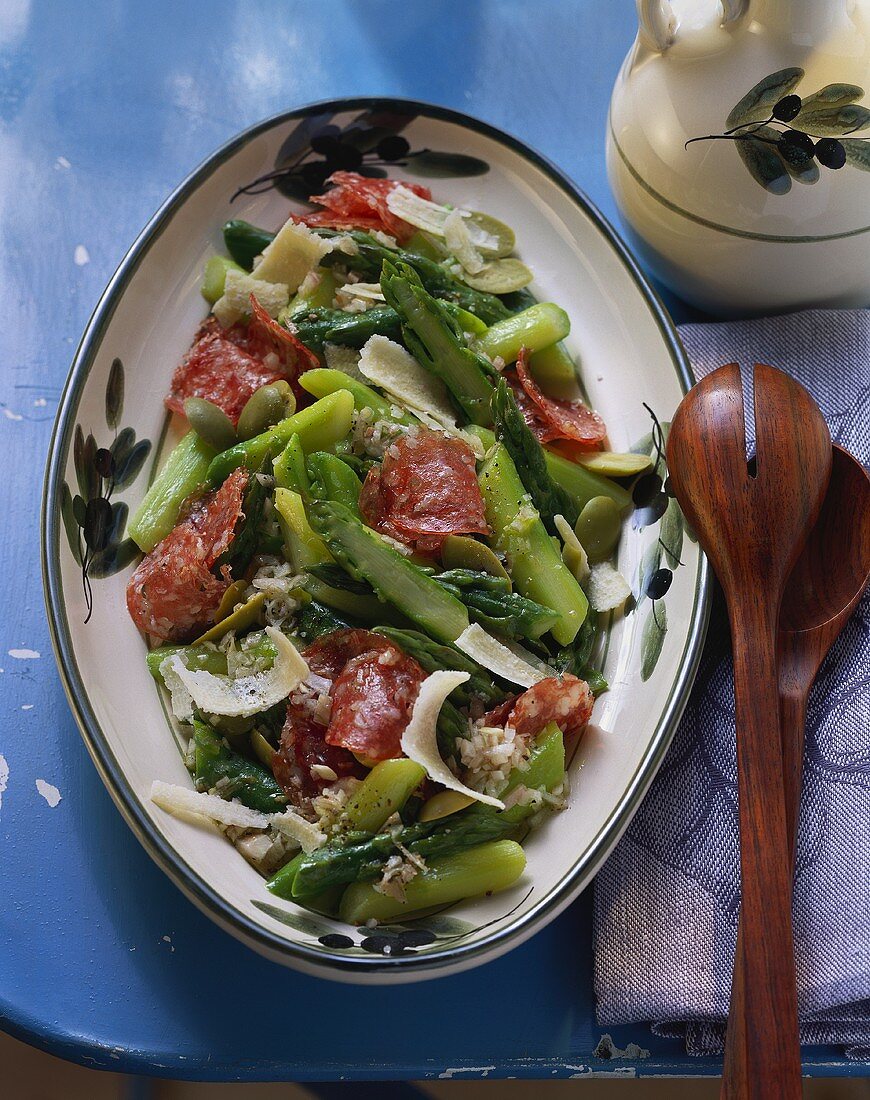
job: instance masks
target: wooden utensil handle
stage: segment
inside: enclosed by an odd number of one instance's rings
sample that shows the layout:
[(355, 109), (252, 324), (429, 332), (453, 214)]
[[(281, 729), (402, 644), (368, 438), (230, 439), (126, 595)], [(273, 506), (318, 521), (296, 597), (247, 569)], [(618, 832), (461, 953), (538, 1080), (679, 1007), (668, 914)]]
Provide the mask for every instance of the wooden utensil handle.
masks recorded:
[[(789, 842), (789, 862), (793, 869), (794, 863), (801, 789), (803, 754), (805, 734), (807, 695), (805, 691), (796, 690), (792, 691), (784, 690), (781, 684), (780, 689), (780, 713), (785, 804), (786, 831)], [(736, 965), (734, 970), (731, 997), (730, 1016), (735, 1019), (744, 1019), (744, 981), (745, 969), (743, 965)], [(743, 919), (741, 914), (737, 936), (737, 956), (742, 954)], [(738, 1100), (729, 1082), (727, 1086), (723, 1080), (723, 1096), (727, 1096), (729, 1100)]]
[(776, 652), (776, 625), (757, 603), (732, 610), (741, 850), (741, 917), (743, 931), (735, 961), (735, 972), (743, 970), (736, 984), (742, 993), (742, 1012), (731, 1012), (727, 1034), (722, 1094), (732, 1100), (794, 1100), (802, 1095), (791, 915), (792, 879), (786, 823)]

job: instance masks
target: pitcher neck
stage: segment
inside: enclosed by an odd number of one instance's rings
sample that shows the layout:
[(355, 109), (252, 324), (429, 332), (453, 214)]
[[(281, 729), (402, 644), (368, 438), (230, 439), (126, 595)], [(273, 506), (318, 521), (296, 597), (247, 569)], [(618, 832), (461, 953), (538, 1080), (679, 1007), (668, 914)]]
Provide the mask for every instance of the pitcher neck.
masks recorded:
[(749, 13), (752, 20), (770, 30), (792, 36), (811, 36), (815, 38), (834, 29), (857, 7), (858, 0), (750, 0)]

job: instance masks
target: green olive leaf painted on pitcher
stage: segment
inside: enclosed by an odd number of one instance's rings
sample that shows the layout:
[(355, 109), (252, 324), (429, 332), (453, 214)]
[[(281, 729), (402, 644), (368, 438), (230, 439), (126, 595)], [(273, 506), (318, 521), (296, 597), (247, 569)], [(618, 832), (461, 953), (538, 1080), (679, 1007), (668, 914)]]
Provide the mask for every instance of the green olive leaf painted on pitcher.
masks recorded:
[(796, 91), (806, 73), (800, 67), (789, 67), (768, 75), (751, 88), (729, 112), (724, 132), (690, 139), (685, 147), (699, 141), (725, 140), (734, 142), (742, 162), (754, 180), (772, 194), (783, 195), (791, 191), (792, 181), (811, 185), (819, 180), (823, 170), (838, 170), (847, 166), (870, 172), (870, 138), (855, 138), (846, 136), (870, 128), (870, 108), (856, 102), (866, 94), (861, 86), (845, 83), (833, 83), (803, 97)]

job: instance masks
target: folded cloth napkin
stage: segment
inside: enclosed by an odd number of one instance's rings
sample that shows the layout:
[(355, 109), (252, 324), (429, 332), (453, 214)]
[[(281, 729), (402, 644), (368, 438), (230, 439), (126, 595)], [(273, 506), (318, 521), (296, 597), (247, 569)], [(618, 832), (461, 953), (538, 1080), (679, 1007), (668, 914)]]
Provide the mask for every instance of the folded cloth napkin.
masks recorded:
[[(632, 824), (595, 880), (595, 987), (599, 1022), (606, 1025), (648, 1021), (656, 1033), (684, 1036), (690, 1054), (722, 1051), (739, 909), (739, 849), (733, 687), (728, 628), (722, 596), (717, 591), (704, 654), (690, 702), (662, 767)], [(794, 903), (794, 928), (802, 1042), (843, 1045), (852, 1056), (870, 1055), (870, 597), (867, 593), (825, 662), (809, 700), (803, 793), (799, 818)], [(867, 311), (815, 310), (780, 317), (740, 322), (685, 325), (680, 331), (697, 378), (722, 364), (737, 361), (744, 372), (759, 361), (785, 369), (817, 398), (835, 439), (866, 465), (870, 462), (870, 315)]]

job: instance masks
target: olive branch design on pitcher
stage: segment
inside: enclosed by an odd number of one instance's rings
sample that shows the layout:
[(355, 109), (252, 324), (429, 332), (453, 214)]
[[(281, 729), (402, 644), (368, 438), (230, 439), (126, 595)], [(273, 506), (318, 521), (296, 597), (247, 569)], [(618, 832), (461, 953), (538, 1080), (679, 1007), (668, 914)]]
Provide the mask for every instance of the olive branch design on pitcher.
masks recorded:
[(755, 85), (728, 114), (725, 132), (693, 138), (686, 142), (686, 147), (698, 141), (724, 140), (734, 142), (743, 163), (755, 181), (771, 193), (781, 195), (790, 192), (792, 180), (811, 185), (820, 178), (820, 166), (833, 171), (849, 166), (870, 172), (870, 139), (845, 136), (867, 129), (870, 124), (870, 109), (856, 102), (864, 96), (864, 89), (857, 85), (842, 83), (829, 84), (804, 98), (793, 92), (806, 73), (799, 67), (789, 67), (770, 74)]

